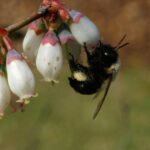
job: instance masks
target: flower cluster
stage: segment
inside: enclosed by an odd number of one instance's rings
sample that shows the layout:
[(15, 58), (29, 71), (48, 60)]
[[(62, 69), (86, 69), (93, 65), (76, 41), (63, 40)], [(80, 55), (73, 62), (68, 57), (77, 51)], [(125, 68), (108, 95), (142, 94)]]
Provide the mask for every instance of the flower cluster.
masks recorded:
[(44, 80), (49, 82), (58, 83), (59, 77), (63, 64), (63, 51), (65, 51), (68, 55), (70, 52), (76, 61), (79, 57), (80, 53), (85, 42), (87, 47), (87, 48), (91, 50), (96, 46), (100, 39), (100, 34), (98, 29), (94, 23), (87, 17), (82, 14), (82, 13), (67, 7), (59, 0), (43, 0), (38, 13), (41, 15), (32, 21), (29, 26), (23, 41), (23, 53), (18, 52), (14, 47), (10, 38), (9, 37), (9, 31), (4, 29), (0, 29), (1, 44), (0, 47), (0, 116), (3, 116), (6, 108), (11, 102), (12, 99), (11, 96), (13, 94), (17, 96), (16, 103), (18, 103), (22, 106), (27, 103), (28, 103), (30, 98), (38, 95), (35, 91), (35, 78), (33, 72), (27, 63), (35, 64), (38, 71), (43, 76)]

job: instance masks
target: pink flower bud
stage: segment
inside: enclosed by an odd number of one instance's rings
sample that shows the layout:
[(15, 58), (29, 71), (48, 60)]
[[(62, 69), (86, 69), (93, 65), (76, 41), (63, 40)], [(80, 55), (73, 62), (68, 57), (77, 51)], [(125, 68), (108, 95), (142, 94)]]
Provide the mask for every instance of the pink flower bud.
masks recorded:
[(37, 96), (35, 94), (35, 81), (34, 76), (29, 67), (21, 55), (15, 50), (10, 50), (12, 51), (8, 51), (7, 56), (7, 60), (6, 70), (7, 68), (8, 81), (11, 91), (20, 98), (20, 102), (25, 100), (31, 97)]
[(63, 58), (61, 46), (60, 46), (58, 38), (57, 38), (55, 33), (52, 31), (48, 31), (46, 35), (44, 37), (40, 45), (37, 56), (36, 61), (36, 65), (38, 70), (42, 75), (43, 76), (45, 81), (49, 81), (58, 82), (57, 80), (63, 65)]
[(67, 43), (75, 40), (72, 34), (67, 30), (62, 30), (59, 34), (59, 38), (62, 45), (66, 44)]
[(59, 14), (63, 22), (67, 22), (69, 19), (69, 14), (67, 10), (65, 9), (59, 9)]
[(23, 46), (24, 54), (30, 59), (28, 60), (35, 61), (36, 56), (39, 48), (39, 46), (43, 37), (45, 33), (45, 28), (44, 24), (41, 19), (39, 19), (31, 23), (28, 29), (24, 39), (23, 42)]
[(73, 33), (71, 33), (67, 30), (63, 29), (65, 30), (62, 30), (59, 34), (59, 38), (62, 45), (62, 47), (66, 52), (66, 53), (68, 52), (72, 54), (75, 60), (77, 60), (79, 58), (81, 51), (81, 45), (78, 44), (72, 34)]
[(70, 12), (70, 16), (71, 16), (73, 21), (70, 25), (70, 29), (73, 35), (79, 43), (79, 44), (83, 45), (85, 42), (88, 48), (92, 48), (96, 46), (95, 45), (99, 42), (100, 38), (100, 34), (98, 29), (94, 23), (88, 18), (81, 13), (74, 10), (71, 10)]
[(0, 71), (0, 116), (1, 118), (4, 114), (4, 112), (6, 108), (9, 104), (11, 99), (11, 94), (9, 88), (8, 83), (2, 71)]

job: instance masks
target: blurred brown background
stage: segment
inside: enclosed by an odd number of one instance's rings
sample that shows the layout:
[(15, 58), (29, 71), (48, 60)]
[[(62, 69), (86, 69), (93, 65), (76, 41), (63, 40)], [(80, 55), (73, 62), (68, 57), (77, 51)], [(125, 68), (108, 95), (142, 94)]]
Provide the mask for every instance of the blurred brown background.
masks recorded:
[[(64, 0), (65, 3), (72, 8), (76, 9), (82, 12), (94, 21), (100, 29), (102, 37), (105, 41), (109, 43), (116, 44), (125, 32), (128, 36), (127, 40), (131, 43), (126, 49), (121, 51), (121, 56), (126, 58), (126, 63), (132, 61), (132, 63), (143, 63), (149, 66), (150, 50), (150, 26), (149, 28), (150, 20), (150, 0), (131, 0), (133, 1), (125, 0), (89, 0), (85, 1), (75, 0)], [(1, 0), (0, 5), (1, 12), (0, 15), (0, 26), (6, 26), (12, 24), (24, 18), (29, 15), (37, 9), (39, 4), (42, 0), (12, 0), (7, 3), (7, 5), (5, 0)]]
[[(70, 74), (66, 67), (64, 69), (60, 79), (60, 83), (54, 86), (41, 82), (37, 83), (37, 90), (39, 93), (39, 97), (32, 101), (24, 113), (17, 113), (4, 118), (0, 123), (0, 149), (5, 150), (73, 150), (150, 150), (150, 144), (149, 142), (150, 136), (150, 66), (150, 10), (150, 0), (103, 0), (63, 0), (67, 5), (82, 12), (95, 22), (96, 25), (100, 28), (102, 37), (104, 41), (115, 45), (125, 33), (128, 35), (126, 41), (130, 42), (130, 45), (120, 50), (120, 55), (122, 62), (122, 67), (116, 81), (113, 83), (108, 95), (105, 103), (98, 117), (95, 121), (92, 121), (91, 117), (98, 101), (102, 95), (99, 96), (96, 100), (91, 102), (92, 96), (83, 96), (75, 92), (69, 87), (67, 79)], [(0, 0), (0, 26), (7, 26), (21, 20), (37, 10), (41, 0), (8, 0), (10, 1)], [(25, 33), (25, 28), (18, 33), (19, 49), (21, 49), (21, 42)]]

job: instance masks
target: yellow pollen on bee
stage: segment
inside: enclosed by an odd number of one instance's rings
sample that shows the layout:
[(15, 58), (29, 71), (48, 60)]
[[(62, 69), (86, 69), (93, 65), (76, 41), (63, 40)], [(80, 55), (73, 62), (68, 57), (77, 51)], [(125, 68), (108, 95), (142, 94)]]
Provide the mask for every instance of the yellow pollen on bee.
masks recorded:
[(75, 72), (74, 71), (73, 76), (77, 81), (86, 81), (87, 79), (87, 77), (84, 73), (80, 72)]
[(108, 68), (107, 69), (107, 73), (112, 73), (114, 69), (117, 73), (120, 67), (120, 63), (116, 63), (112, 65)]

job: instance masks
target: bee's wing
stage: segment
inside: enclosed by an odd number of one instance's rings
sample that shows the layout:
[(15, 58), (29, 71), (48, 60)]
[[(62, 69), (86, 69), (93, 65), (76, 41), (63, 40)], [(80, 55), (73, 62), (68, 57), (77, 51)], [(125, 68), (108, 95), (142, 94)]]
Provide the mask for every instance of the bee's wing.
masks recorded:
[[(112, 74), (108, 80), (108, 83), (103, 97), (98, 104), (93, 116), (93, 119), (95, 119), (99, 112), (104, 102), (110, 87), (111, 83), (113, 79), (113, 78)], [(95, 96), (96, 98), (98, 96), (100, 92), (98, 91)]]

